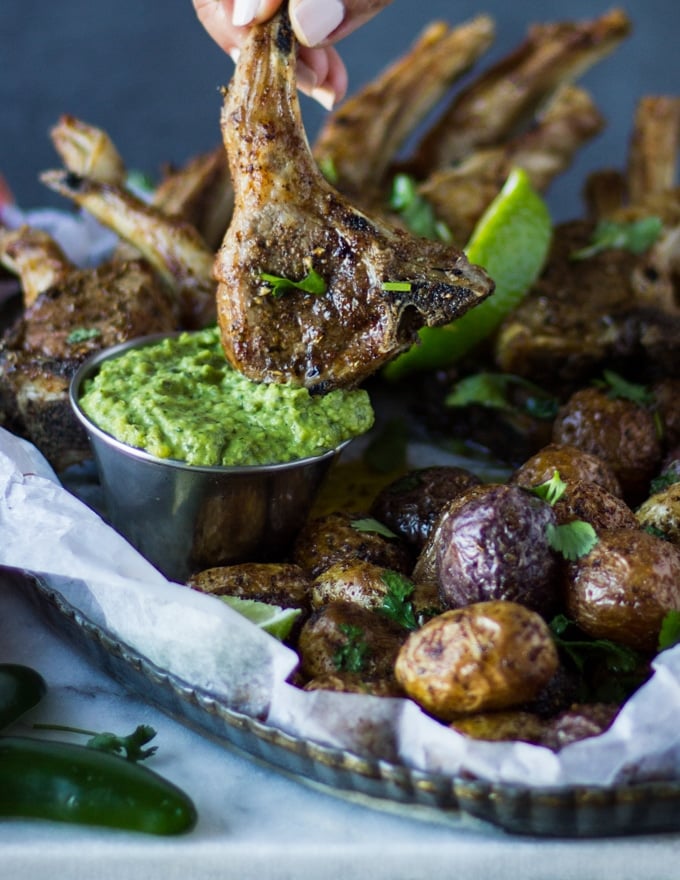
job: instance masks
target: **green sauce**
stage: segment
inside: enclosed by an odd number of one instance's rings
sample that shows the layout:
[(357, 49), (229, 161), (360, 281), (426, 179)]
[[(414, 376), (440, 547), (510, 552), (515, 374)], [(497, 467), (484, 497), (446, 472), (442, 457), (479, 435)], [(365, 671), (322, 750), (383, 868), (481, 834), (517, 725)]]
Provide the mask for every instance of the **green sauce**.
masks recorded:
[(232, 368), (224, 358), (217, 327), (167, 338), (103, 362), (96, 376), (85, 383), (79, 405), (95, 424), (121, 441), (161, 458), (170, 458), (201, 466), (229, 466), (270, 464), (318, 455), (369, 429), (375, 417), (367, 394), (364, 390), (336, 390), (324, 395), (311, 395), (306, 389), (287, 384), (254, 383)]

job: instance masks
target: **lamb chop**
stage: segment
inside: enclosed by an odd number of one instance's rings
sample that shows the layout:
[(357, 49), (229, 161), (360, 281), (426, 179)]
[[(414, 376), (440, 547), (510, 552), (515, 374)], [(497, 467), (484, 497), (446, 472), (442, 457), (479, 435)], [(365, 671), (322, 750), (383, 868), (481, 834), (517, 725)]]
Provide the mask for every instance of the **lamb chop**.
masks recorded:
[[(0, 262), (19, 274), (24, 290), (31, 291), (24, 312), (0, 340), (0, 423), (34, 442), (58, 472), (90, 456), (86, 437), (72, 413), (68, 398), (69, 381), (80, 364), (92, 352), (145, 334), (175, 330), (178, 325), (176, 302), (145, 261), (110, 261), (94, 269), (79, 269), (70, 264), (55, 242), (42, 232), (25, 227), (0, 234)], [(41, 275), (35, 268), (45, 266)], [(41, 251), (46, 259), (41, 263)]]
[[(574, 387), (595, 376), (605, 363), (641, 381), (680, 374), (680, 188), (674, 185), (677, 160), (680, 98), (645, 98), (638, 103), (626, 175), (607, 170), (590, 181), (587, 190), (591, 219), (558, 225), (546, 269), (533, 290), (500, 328), (496, 344), (496, 362), (501, 369), (543, 382), (549, 377), (561, 387)], [(656, 215), (663, 224), (658, 240), (639, 254), (620, 248), (608, 248), (591, 254), (586, 260), (573, 257), (590, 246), (597, 220), (605, 219), (615, 222), (636, 220)]]
[[(232, 220), (216, 260), (218, 318), (226, 356), (233, 366), (255, 381), (294, 383), (318, 391), (355, 386), (415, 340), (420, 326), (448, 323), (488, 296), (494, 285), (482, 270), (469, 264), (463, 254), (448, 246), (416, 238), (360, 211), (326, 181), (314, 160), (302, 124), (295, 82), (295, 42), (285, 9), (268, 22), (252, 29), (242, 48), (232, 82), (226, 91), (221, 122), (236, 197)], [(312, 293), (291, 286), (312, 284)]]
[(322, 169), (330, 164), (333, 170), (333, 183), (344, 194), (368, 207), (384, 201), (386, 172), (405, 140), (443, 97), (450, 86), (465, 73), (491, 44), (494, 34), (494, 23), (490, 17), (481, 15), (455, 28), (437, 20), (424, 29), (409, 51), (329, 115), (313, 145), (314, 156)]

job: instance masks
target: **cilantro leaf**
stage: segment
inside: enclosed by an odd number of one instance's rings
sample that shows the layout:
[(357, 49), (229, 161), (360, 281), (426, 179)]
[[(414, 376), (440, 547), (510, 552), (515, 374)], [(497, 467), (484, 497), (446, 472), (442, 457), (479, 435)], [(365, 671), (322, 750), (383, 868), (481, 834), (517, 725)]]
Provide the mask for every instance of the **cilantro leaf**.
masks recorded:
[(630, 382), (612, 370), (603, 370), (603, 380), (597, 380), (593, 383), (598, 387), (606, 389), (609, 397), (629, 400), (642, 406), (651, 405), (654, 401), (654, 396), (652, 392), (642, 384)]
[(680, 468), (669, 468), (651, 481), (650, 486), (650, 494), (655, 494), (663, 491), (676, 483), (680, 482)]
[(346, 636), (346, 642), (338, 648), (333, 657), (334, 665), (338, 671), (362, 672), (369, 648), (364, 638), (364, 633), (362, 628), (356, 625), (344, 623), (339, 625), (340, 632)]
[(553, 618), (549, 624), (555, 643), (570, 657), (576, 668), (582, 671), (593, 655), (599, 655), (605, 666), (610, 672), (632, 673), (640, 666), (640, 655), (635, 650), (606, 639), (598, 639), (585, 637), (575, 623), (564, 615), (560, 614)]
[[(558, 407), (558, 400), (533, 383), (513, 374), (483, 372), (462, 378), (445, 399), (445, 405), (453, 407), (462, 407), (474, 404), (510, 412), (517, 411), (524, 411), (535, 418), (549, 420), (555, 417)], [(520, 404), (514, 402), (511, 396), (514, 392), (522, 399)]]
[(298, 290), (316, 295), (321, 295), (325, 293), (327, 289), (326, 282), (317, 271), (310, 267), (306, 276), (299, 281), (295, 281), (287, 278), (266, 273), (260, 273), (261, 280), (267, 283), (271, 288), (270, 292), (273, 297), (278, 298), (287, 292), (294, 290)]
[(590, 523), (579, 520), (560, 525), (548, 523), (546, 530), (548, 541), (553, 550), (560, 553), (567, 560), (574, 561), (589, 553), (599, 541), (596, 531)]
[(414, 585), (409, 579), (395, 571), (387, 570), (381, 576), (388, 589), (379, 610), (388, 617), (408, 629), (413, 630), (417, 629), (418, 625), (412, 602), (408, 600), (415, 589)]
[(339, 180), (339, 175), (334, 161), (331, 156), (323, 157), (319, 162), (319, 169), (326, 180), (333, 185), (337, 184)]
[(76, 328), (70, 332), (66, 338), (67, 344), (76, 344), (96, 338), (101, 337), (101, 330), (97, 328), (89, 328), (79, 327), (81, 328)]
[(134, 762), (144, 760), (152, 756), (157, 751), (157, 747), (142, 748), (156, 736), (155, 729), (147, 725), (138, 725), (131, 735), (123, 736), (108, 732), (97, 733), (93, 731), (71, 726), (36, 723), (33, 727), (44, 730), (61, 731), (83, 735), (90, 737), (86, 743), (87, 747), (124, 756), (128, 760)]
[(663, 226), (662, 220), (655, 216), (651, 216), (628, 222), (618, 222), (606, 219), (599, 222), (595, 228), (589, 245), (574, 252), (571, 256), (576, 260), (584, 260), (609, 249), (626, 250), (636, 254), (642, 254), (653, 245), (661, 233)]
[(552, 506), (563, 496), (567, 488), (566, 484), (561, 478), (558, 471), (555, 470), (551, 479), (531, 488), (531, 493), (548, 502)]
[(367, 533), (373, 533), (378, 534), (384, 537), (392, 539), (398, 537), (395, 533), (382, 523), (376, 519), (371, 517), (352, 520), (350, 524), (352, 528), (360, 532)]

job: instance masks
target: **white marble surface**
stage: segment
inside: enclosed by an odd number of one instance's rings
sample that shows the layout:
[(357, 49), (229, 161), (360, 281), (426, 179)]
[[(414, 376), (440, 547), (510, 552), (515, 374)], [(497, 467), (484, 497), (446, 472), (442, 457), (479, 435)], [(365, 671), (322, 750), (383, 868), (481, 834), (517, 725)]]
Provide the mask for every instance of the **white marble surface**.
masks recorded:
[(30, 821), (0, 821), (0, 878), (8, 880), (124, 878), (128, 880), (172, 880), (178, 878), (234, 880), (300, 878), (395, 880), (454, 877), (470, 880), (504, 877), (571, 880), (610, 876), (622, 880), (675, 877), (680, 856), (680, 834), (592, 841), (541, 840), (513, 837), (479, 822), (357, 797), (350, 799), (293, 779), (187, 729), (142, 702), (85, 661), (60, 636), (49, 629), (20, 596), (0, 583), (0, 662), (23, 662), (39, 670), (49, 684), (47, 699), (7, 731), (18, 735), (39, 735), (31, 727), (36, 720), (127, 733), (140, 723), (151, 724), (157, 731), (158, 755), (152, 759), (152, 767), (188, 791), (196, 802), (200, 818), (196, 829), (186, 836), (166, 839), (131, 833)]

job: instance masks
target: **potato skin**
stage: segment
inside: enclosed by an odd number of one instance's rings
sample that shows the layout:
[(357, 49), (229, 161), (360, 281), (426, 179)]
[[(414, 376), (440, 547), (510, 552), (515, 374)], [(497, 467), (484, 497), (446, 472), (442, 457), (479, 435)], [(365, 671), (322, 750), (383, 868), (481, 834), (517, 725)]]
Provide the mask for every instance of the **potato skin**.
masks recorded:
[(463, 468), (448, 466), (434, 466), (413, 470), (389, 484), (376, 497), (371, 507), (371, 514), (418, 551), (423, 547), (442, 508), (470, 486), (481, 484), (481, 480), (471, 472)]
[(590, 523), (597, 533), (605, 529), (636, 528), (638, 524), (635, 514), (621, 498), (613, 494), (597, 483), (581, 480), (575, 480), (567, 483), (565, 494), (554, 504), (553, 509), (559, 525), (578, 520)]
[(565, 600), (568, 613), (586, 633), (595, 638), (605, 638), (638, 650), (652, 652), (656, 649), (660, 627), (665, 614), (671, 610), (680, 610), (680, 549), (642, 530), (621, 529), (601, 531), (598, 543), (587, 555), (567, 566)]
[(511, 476), (509, 482), (527, 488), (532, 488), (550, 480), (556, 469), (562, 480), (568, 484), (576, 480), (596, 483), (614, 495), (620, 497), (622, 493), (619, 481), (609, 464), (601, 458), (570, 444), (551, 443), (537, 452), (521, 465)]
[(650, 496), (638, 509), (636, 513), (637, 520), (641, 527), (657, 529), (668, 540), (680, 547), (680, 482), (676, 482), (661, 491)]
[(558, 566), (557, 559), (548, 542), (547, 525), (555, 523), (555, 515), (550, 505), (520, 487), (503, 484), (489, 484), (467, 490), (450, 505), (437, 531), (438, 539), (436, 568), (442, 602), (450, 609), (477, 602), (497, 599), (518, 602), (544, 614), (551, 613), (557, 601)]
[(409, 636), (399, 653), (395, 665), (395, 676), (407, 695), (438, 719), (450, 722), (462, 715), (519, 706), (534, 699), (558, 669), (558, 654), (547, 624), (538, 614), (514, 602), (490, 601), (448, 611), (431, 620)]
[(630, 400), (612, 397), (598, 388), (588, 387), (575, 392), (559, 412), (553, 424), (553, 442), (574, 445), (605, 460), (610, 466), (620, 481), (624, 498), (631, 504), (636, 504), (646, 496), (649, 480), (657, 470), (662, 457), (662, 451), (652, 413), (643, 407)]

